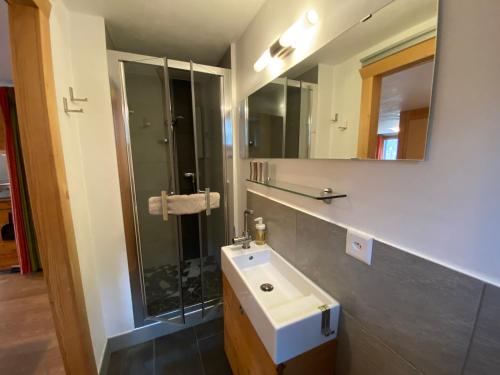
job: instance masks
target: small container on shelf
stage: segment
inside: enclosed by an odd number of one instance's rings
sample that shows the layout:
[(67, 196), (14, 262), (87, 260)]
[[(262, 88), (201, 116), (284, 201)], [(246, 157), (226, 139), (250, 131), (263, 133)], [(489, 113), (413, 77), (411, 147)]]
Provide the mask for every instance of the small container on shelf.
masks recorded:
[(258, 170), (259, 174), (258, 175), (258, 182), (263, 183), (265, 183), (264, 184), (268, 182), (268, 163), (266, 162), (259, 162), (259, 166)]
[(258, 162), (256, 161), (251, 161), (250, 164), (250, 180), (253, 181), (258, 181)]

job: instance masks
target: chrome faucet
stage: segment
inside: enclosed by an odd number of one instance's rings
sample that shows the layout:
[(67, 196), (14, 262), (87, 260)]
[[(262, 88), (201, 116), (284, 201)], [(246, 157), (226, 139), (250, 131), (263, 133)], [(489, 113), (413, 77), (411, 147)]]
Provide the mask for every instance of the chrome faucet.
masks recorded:
[(249, 209), (245, 209), (244, 212), (244, 230), (242, 236), (233, 238), (233, 244), (237, 244), (235, 245), (242, 244), (242, 249), (249, 249), (250, 247), (250, 243), (252, 240), (252, 238), (248, 229), (248, 216), (253, 214), (253, 210)]

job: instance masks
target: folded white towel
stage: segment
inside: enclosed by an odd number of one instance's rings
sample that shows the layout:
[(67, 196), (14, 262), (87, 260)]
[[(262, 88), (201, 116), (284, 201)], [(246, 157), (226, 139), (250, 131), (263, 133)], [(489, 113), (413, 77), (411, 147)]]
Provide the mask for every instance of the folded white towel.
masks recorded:
[[(167, 201), (168, 213), (175, 215), (182, 215), (199, 213), (204, 211), (207, 209), (205, 193), (198, 193), (200, 194), (182, 195), (176, 195), (168, 196)], [(161, 196), (156, 197), (150, 197), (148, 201), (149, 205), (149, 214), (154, 215), (162, 215), (162, 205)], [(220, 194), (217, 192), (210, 192), (210, 209), (219, 208), (220, 204)]]

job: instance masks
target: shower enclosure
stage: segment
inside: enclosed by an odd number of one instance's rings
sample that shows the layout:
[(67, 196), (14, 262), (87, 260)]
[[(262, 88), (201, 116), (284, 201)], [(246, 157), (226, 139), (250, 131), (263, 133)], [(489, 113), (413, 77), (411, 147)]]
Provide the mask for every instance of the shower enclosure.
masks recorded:
[[(230, 115), (230, 91), (229, 70), (210, 66), (108, 50), (108, 59), (124, 219), (135, 322), (137, 327), (152, 321), (162, 321), (177, 324), (202, 320), (218, 313), (222, 297), (220, 258), (220, 247), (228, 243), (233, 228), (231, 191), (232, 171), (232, 131)], [(160, 196), (162, 191), (170, 195), (186, 195), (208, 191), (220, 193), (220, 207), (192, 215), (170, 215), (166, 218), (149, 214), (148, 201), (150, 197)]]

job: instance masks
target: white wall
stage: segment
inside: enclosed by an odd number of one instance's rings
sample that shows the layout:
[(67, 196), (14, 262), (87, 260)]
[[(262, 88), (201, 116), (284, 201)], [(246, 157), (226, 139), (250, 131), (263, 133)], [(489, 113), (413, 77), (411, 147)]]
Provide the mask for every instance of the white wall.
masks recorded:
[[(497, 102), (500, 97), (500, 50), (495, 48), (500, 30), (500, 2), (485, 0), (471, 2), (448, 0), (441, 0), (440, 5), (440, 34), (438, 44), (437, 70), (431, 118), (431, 133), (427, 160), (423, 162), (399, 162), (316, 160), (270, 160), (277, 168), (277, 179), (317, 187), (330, 186), (349, 195), (347, 199), (340, 199), (329, 205), (293, 195), (251, 185), (252, 189), (342, 225), (350, 226), (372, 233), (377, 238), (427, 258), (500, 286), (500, 262), (498, 239), (498, 224), (500, 220), (500, 180), (499, 171), (500, 107)], [(264, 50), (272, 39), (313, 3), (322, 5), (317, 9), (322, 20), (330, 20), (332, 16), (324, 13), (326, 2), (274, 0), (266, 3), (242, 38), (236, 44), (236, 59), (238, 98), (243, 97), (268, 79), (269, 72), (257, 74), (250, 69), (259, 52)], [(375, 2), (331, 1), (332, 5), (328, 9), (340, 21), (348, 22), (360, 17), (353, 16), (352, 7), (373, 6)], [(316, 37), (321, 40), (329, 39), (336, 33), (323, 27)], [(247, 161), (241, 161), (242, 172), (247, 170)], [(241, 181), (240, 198), (246, 186)], [(343, 3), (342, 7), (333, 5)]]
[[(90, 16), (68, 11), (60, 0), (54, 0), (50, 23), (57, 102), (70, 199), (87, 310), (96, 360), (99, 366), (101, 361), (105, 342), (108, 337), (133, 329), (133, 318), (118, 177), (106, 55), (104, 21), (102, 17)], [(62, 98), (69, 95), (68, 86), (74, 87), (77, 96), (89, 97), (87, 103), (69, 105), (84, 108), (84, 113), (65, 114), (62, 107)]]
[(310, 154), (312, 158), (328, 158), (330, 153), (330, 129), (332, 124), (331, 119), (331, 107), (333, 100), (334, 69), (333, 66), (325, 64), (318, 64), (318, 79), (315, 108), (312, 118), (311, 135), (311, 150)]
[[(333, 158), (352, 158), (357, 157), (357, 145), (359, 126), (361, 98), (361, 89), (362, 81), (359, 73), (360, 63), (358, 56), (355, 57), (334, 66), (333, 77), (334, 77), (333, 88), (333, 98), (331, 110), (332, 119), (338, 113), (338, 120), (334, 123), (330, 123), (330, 132), (328, 153), (328, 157)], [(346, 129), (339, 129), (339, 127), (346, 127)]]

